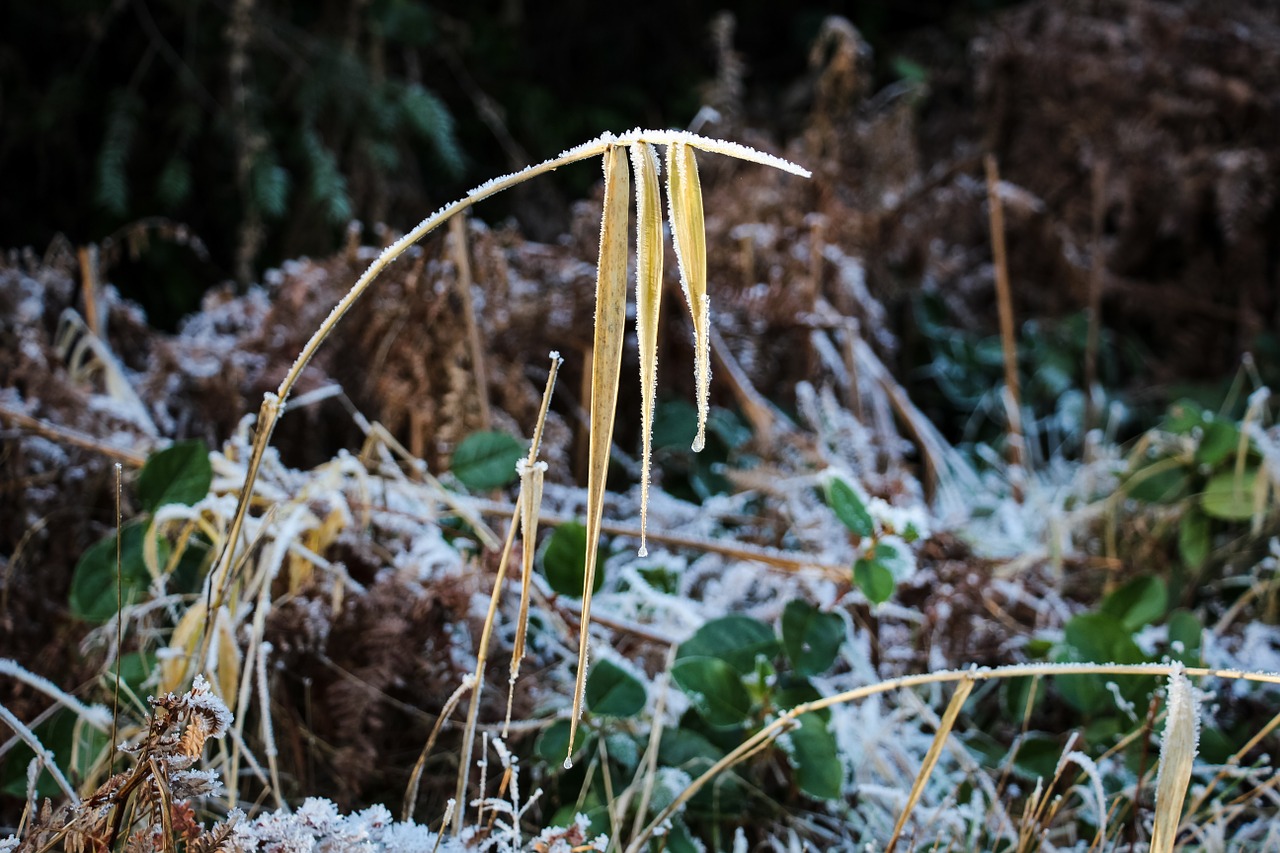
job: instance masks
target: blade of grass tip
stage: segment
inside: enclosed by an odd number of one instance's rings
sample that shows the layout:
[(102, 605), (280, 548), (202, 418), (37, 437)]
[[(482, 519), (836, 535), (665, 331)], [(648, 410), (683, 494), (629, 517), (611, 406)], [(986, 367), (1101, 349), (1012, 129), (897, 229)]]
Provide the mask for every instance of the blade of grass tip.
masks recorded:
[(1150, 849), (1152, 853), (1171, 853), (1174, 848), (1183, 807), (1193, 768), (1198, 746), (1199, 728), (1198, 702), (1194, 689), (1181, 668), (1176, 668), (1169, 676), (1166, 723), (1160, 749), (1160, 757), (1155, 799), (1155, 816)]
[[(522, 562), (521, 595), (516, 634), (509, 671), (509, 689), (507, 707), (502, 736), (506, 738), (509, 729), (515, 683), (518, 677), (520, 664), (524, 656), (534, 555), (546, 464), (536, 461), (559, 366), (563, 362), (558, 352), (552, 351), (549, 356), (551, 363), (528, 457), (519, 470), (521, 478), (521, 492), (530, 496), (520, 510), (522, 529)], [(531, 471), (531, 479), (525, 475)]]
[(695, 383), (698, 402), (698, 429), (692, 447), (696, 453), (705, 445), (705, 428), (709, 406), (710, 358), (709, 347), (709, 300), (707, 293), (705, 226), (702, 197), (694, 150), (685, 142), (673, 142), (667, 149), (667, 184), (669, 213), (683, 291), (690, 311), (694, 332), (695, 360)]
[(662, 291), (664, 255), (661, 206), (657, 156), (650, 144), (639, 140), (631, 145), (630, 154), (635, 177), (635, 190), (637, 225), (636, 327), (641, 377), (642, 411), (642, 468), (640, 516), (641, 538), (639, 556), (647, 556), (647, 514), (651, 468), (652, 432), (656, 393), (657, 365), (657, 341)]
[(948, 737), (966, 700), (971, 692), (976, 682), (972, 679), (965, 679), (958, 683), (948, 706), (936, 730), (935, 735), (914, 782), (907, 801), (898, 818), (888, 844), (885, 849), (885, 853), (893, 853), (903, 830), (910, 815), (922, 795), (924, 787), (939, 759)]
[(583, 704), (587, 666), (591, 600), (597, 563), (604, 495), (617, 400), (625, 324), (628, 233), (629, 178), (626, 157), (621, 149), (611, 146), (604, 155), (605, 191), (596, 297), (595, 329), (592, 364), (591, 419), (586, 514), (586, 556), (578, 659), (566, 769), (572, 766), (572, 751)]

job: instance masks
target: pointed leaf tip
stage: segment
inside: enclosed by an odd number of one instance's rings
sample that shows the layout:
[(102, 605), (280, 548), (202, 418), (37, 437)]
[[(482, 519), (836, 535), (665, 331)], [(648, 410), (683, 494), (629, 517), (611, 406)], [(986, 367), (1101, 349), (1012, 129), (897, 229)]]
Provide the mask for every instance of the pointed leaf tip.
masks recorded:
[(576, 735), (582, 708), (587, 670), (591, 600), (595, 578), (607, 473), (614, 426), (625, 327), (630, 183), (626, 154), (611, 145), (604, 153), (605, 190), (598, 269), (590, 410), (589, 462), (586, 515), (587, 549), (583, 588), (578, 664), (571, 721), (570, 744)]
[(639, 353), (642, 405), (641, 544), (641, 556), (646, 555), (647, 520), (652, 454), (652, 433), (656, 396), (657, 362), (657, 342), (662, 292), (664, 256), (658, 161), (652, 146), (645, 141), (635, 141), (629, 149), (635, 179), (635, 199), (637, 222), (636, 328)]
[(691, 448), (696, 452), (702, 450), (705, 444), (705, 429), (709, 406), (710, 354), (709, 299), (707, 289), (705, 221), (700, 183), (693, 147), (682, 141), (675, 141), (667, 147), (667, 169), (669, 214), (684, 295), (689, 309), (694, 332), (696, 394), (698, 399), (698, 432)]

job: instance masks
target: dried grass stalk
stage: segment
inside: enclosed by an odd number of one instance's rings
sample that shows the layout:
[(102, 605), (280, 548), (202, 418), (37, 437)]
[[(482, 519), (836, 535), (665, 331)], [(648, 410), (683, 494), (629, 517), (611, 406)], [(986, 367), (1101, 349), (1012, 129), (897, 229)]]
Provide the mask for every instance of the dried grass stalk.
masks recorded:
[(657, 340), (662, 292), (664, 253), (657, 156), (649, 142), (637, 141), (630, 146), (630, 154), (636, 182), (635, 190), (637, 225), (636, 327), (639, 353), (642, 404), (642, 470), (640, 519), (641, 535), (640, 556), (646, 556), (647, 513), (651, 466), (651, 443), (656, 394), (657, 364)]
[(910, 815), (922, 795), (925, 785), (940, 757), (946, 742), (963, 706), (975, 684), (974, 679), (965, 679), (958, 683), (952, 698), (937, 728), (932, 742), (913, 784), (906, 804), (899, 815), (885, 853), (893, 853), (903, 830)]
[[(569, 742), (571, 747), (576, 736), (584, 695), (587, 664), (591, 598), (595, 576), (604, 497), (618, 392), (625, 327), (628, 250), (628, 210), (630, 190), (626, 157), (622, 149), (614, 146), (604, 153), (605, 192), (597, 282), (595, 328), (592, 365), (591, 416), (587, 494), (586, 539), (587, 543), (578, 662)], [(564, 766), (572, 765), (571, 749)]]
[(668, 203), (673, 236), (683, 290), (691, 315), (694, 331), (695, 357), (695, 382), (698, 401), (698, 429), (692, 448), (697, 453), (705, 445), (705, 428), (709, 407), (710, 358), (709, 331), (709, 299), (707, 293), (706, 244), (704, 214), (700, 183), (693, 147), (682, 141), (674, 141), (667, 148)]

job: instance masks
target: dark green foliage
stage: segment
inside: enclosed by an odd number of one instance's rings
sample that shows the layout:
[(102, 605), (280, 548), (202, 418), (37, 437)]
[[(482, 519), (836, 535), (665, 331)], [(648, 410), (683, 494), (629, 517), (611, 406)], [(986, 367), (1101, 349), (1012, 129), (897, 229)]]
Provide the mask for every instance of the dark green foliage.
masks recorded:
[(838, 615), (831, 613), (822, 613), (803, 599), (796, 599), (786, 605), (781, 622), (783, 646), (797, 674), (806, 677), (818, 674), (829, 668), (834, 661), (845, 635), (845, 625)]
[(151, 455), (147, 460), (138, 478), (138, 495), (145, 511), (152, 512), (166, 504), (174, 503), (192, 505), (206, 496), (212, 479), (212, 467), (208, 457), (208, 449), (201, 441), (181, 441)]
[[(585, 526), (577, 522), (569, 522), (558, 527), (549, 538), (541, 556), (542, 567), (549, 584), (556, 593), (579, 599), (583, 592), (587, 543)], [(601, 561), (597, 566), (594, 578), (593, 593), (600, 591), (605, 577), (605, 567)]]
[[(145, 521), (139, 520), (125, 525), (121, 532), (119, 568), (117, 573), (117, 542), (114, 534), (100, 540), (84, 552), (74, 569), (69, 596), (70, 610), (75, 617), (96, 624), (106, 623), (117, 613), (118, 590), (120, 600), (126, 605), (139, 601), (147, 592), (151, 577), (144, 561), (144, 539), (148, 526)], [(166, 560), (168, 555), (168, 542), (161, 539), (158, 554), (160, 561)]]
[(468, 436), (459, 443), (452, 456), (450, 471), (467, 488), (480, 491), (500, 488), (513, 482), (517, 478), (516, 465), (526, 452), (525, 443), (506, 433), (494, 432), (477, 432)]
[(630, 717), (636, 715), (644, 708), (647, 696), (646, 689), (641, 681), (621, 667), (606, 659), (596, 662), (589, 674), (586, 685), (586, 706), (592, 713), (618, 717)]

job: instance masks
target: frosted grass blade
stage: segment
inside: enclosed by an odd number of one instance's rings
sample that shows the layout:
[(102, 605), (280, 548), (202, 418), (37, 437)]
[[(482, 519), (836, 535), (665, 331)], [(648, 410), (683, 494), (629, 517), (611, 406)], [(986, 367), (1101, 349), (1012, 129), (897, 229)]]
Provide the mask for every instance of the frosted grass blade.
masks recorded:
[(578, 662), (569, 742), (571, 754), (566, 757), (566, 767), (571, 766), (571, 755), (583, 704), (587, 666), (591, 598), (594, 584), (606, 481), (617, 401), (625, 327), (628, 250), (628, 212), (630, 191), (627, 161), (624, 149), (612, 145), (604, 154), (605, 190), (597, 284), (595, 326), (592, 366), (591, 419), (586, 514), (586, 534), (587, 542)]
[(657, 373), (657, 344), (663, 281), (664, 250), (662, 232), (662, 218), (657, 156), (649, 142), (637, 141), (630, 146), (630, 155), (635, 177), (635, 191), (637, 226), (636, 326), (639, 354), (642, 403), (642, 470), (640, 520), (641, 534), (640, 556), (646, 556), (647, 513), (651, 470), (652, 433), (655, 405)]
[(1154, 853), (1171, 853), (1174, 849), (1182, 812), (1198, 746), (1199, 730), (1199, 711), (1195, 690), (1179, 667), (1170, 674), (1166, 699), (1167, 715), (1160, 751), (1155, 800), (1155, 816), (1150, 849)]
[(698, 431), (691, 448), (696, 452), (702, 450), (705, 443), (705, 428), (709, 405), (710, 360), (709, 353), (709, 301), (707, 290), (705, 223), (701, 190), (694, 150), (689, 144), (681, 141), (669, 144), (667, 152), (668, 199), (670, 218), (683, 291), (690, 311), (695, 337), (695, 383), (698, 402)]

